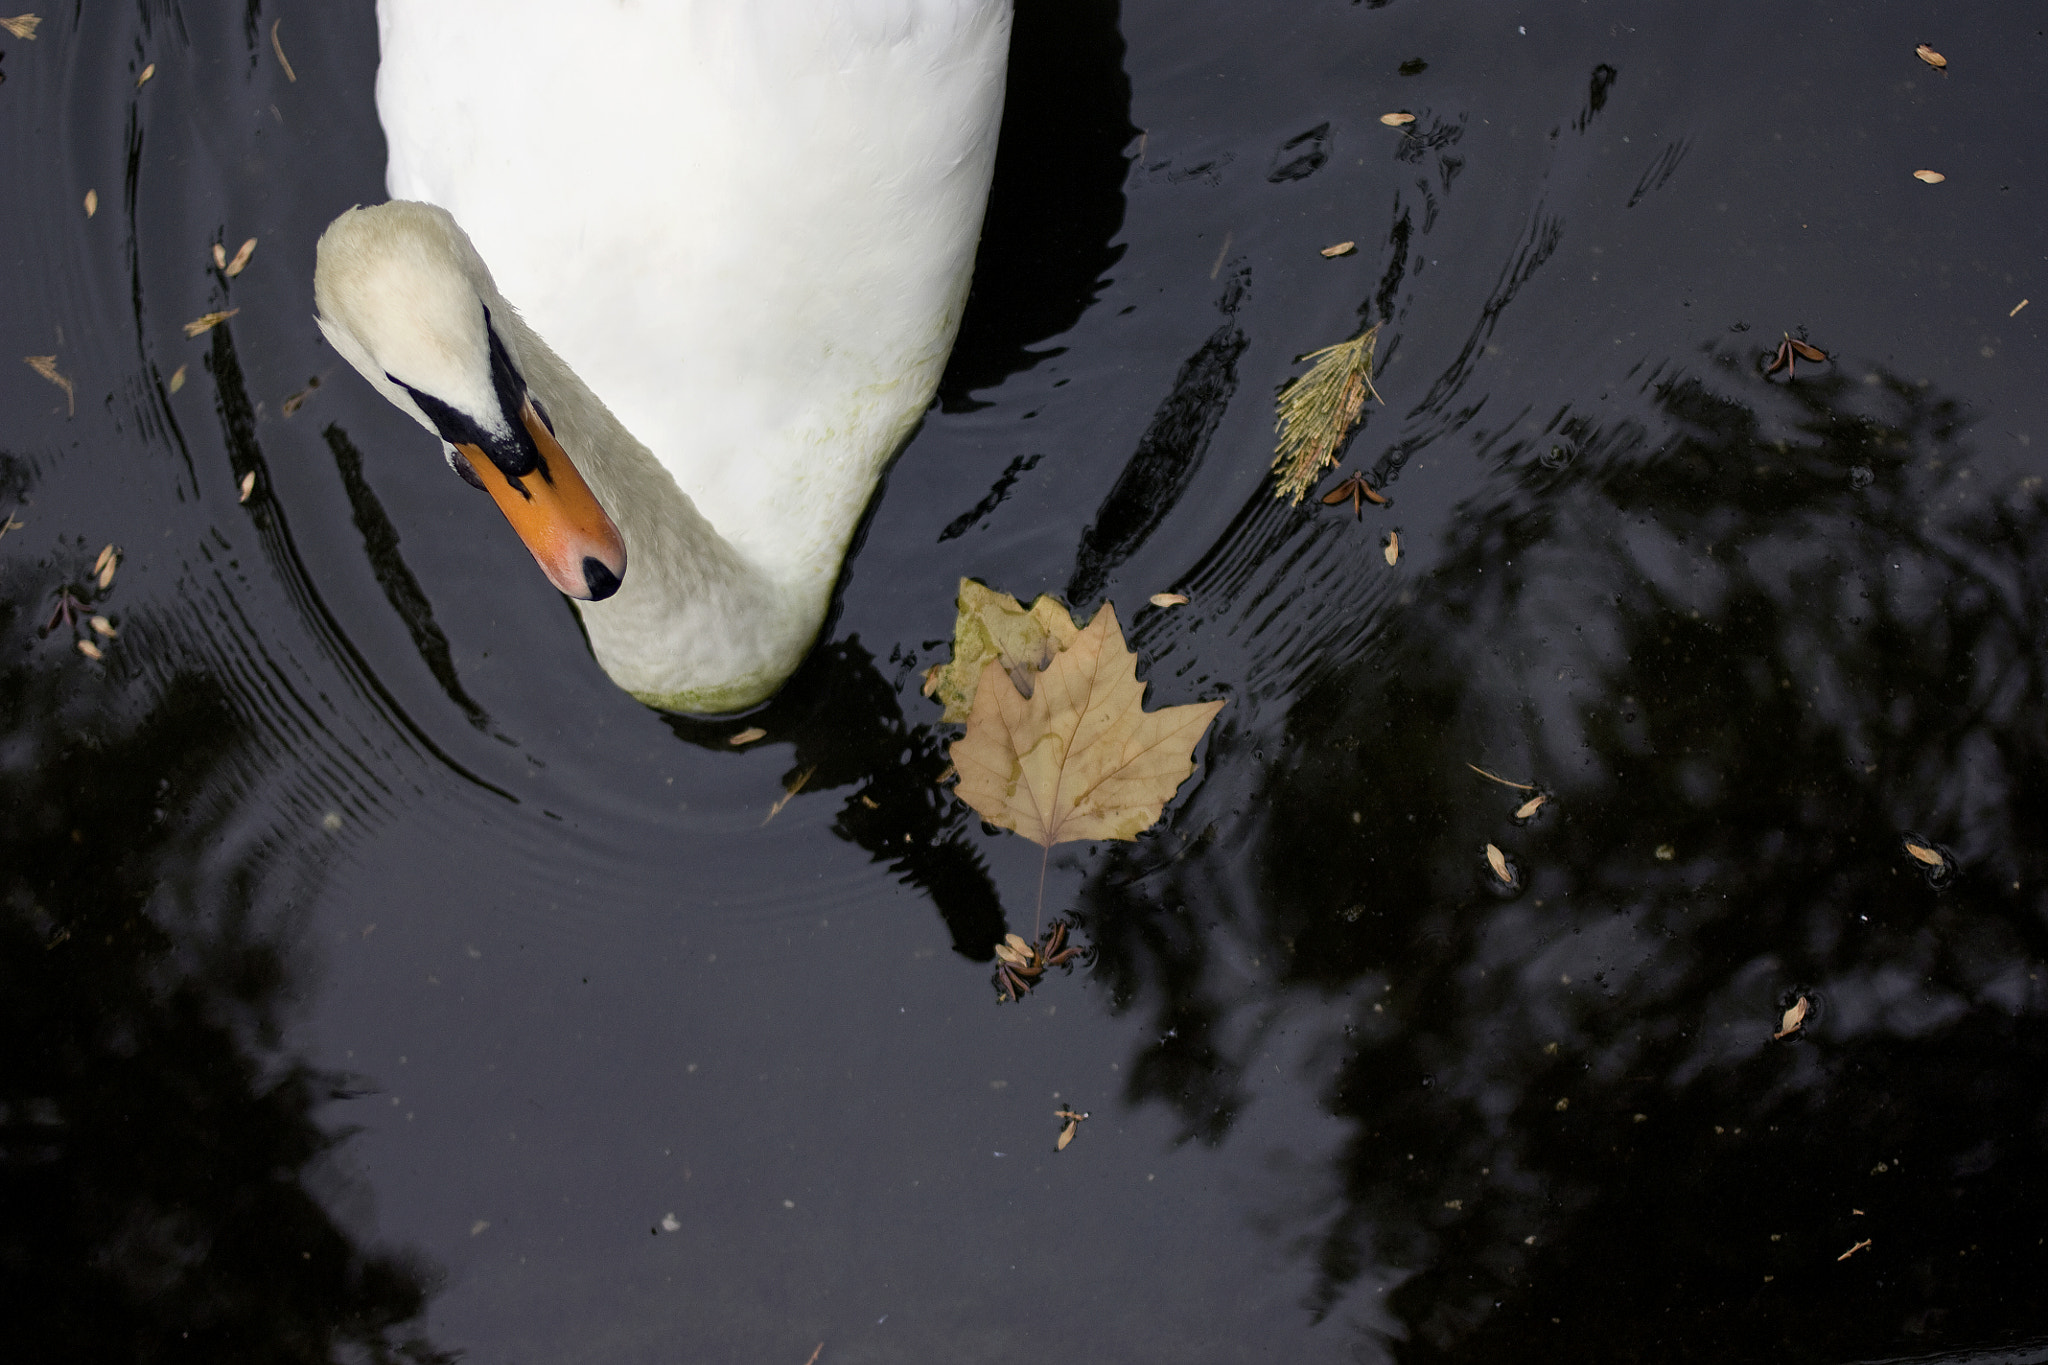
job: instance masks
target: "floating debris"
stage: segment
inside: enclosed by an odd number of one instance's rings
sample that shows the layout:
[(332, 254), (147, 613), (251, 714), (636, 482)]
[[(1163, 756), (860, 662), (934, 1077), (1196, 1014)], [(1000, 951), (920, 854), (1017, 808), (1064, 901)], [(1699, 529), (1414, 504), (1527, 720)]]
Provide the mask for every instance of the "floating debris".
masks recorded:
[(1518, 821), (1526, 821), (1531, 818), (1548, 802), (1549, 798), (1546, 794), (1538, 793), (1518, 807), (1513, 814), (1513, 818)]
[(240, 308), (208, 313), (182, 326), (187, 338), (197, 338), (239, 313)]
[(1871, 1239), (1866, 1238), (1857, 1242), (1846, 1251), (1837, 1257), (1838, 1262), (1845, 1261), (1858, 1252), (1873, 1245)]
[(214, 242), (211, 247), (211, 257), (217, 269), (226, 269), (227, 258), (223, 244), (219, 242)]
[(143, 69), (136, 79), (135, 85), (138, 90), (154, 76), (156, 68), (154, 63), (149, 63)]
[(1913, 178), (1927, 184), (1937, 184), (1942, 182), (1947, 178), (1942, 173), (1927, 169), (1913, 171)]
[(41, 17), (31, 13), (8, 18), (0, 17), (0, 26), (13, 36), (26, 41), (33, 41), (36, 37), (36, 30), (42, 21)]
[(813, 764), (803, 770), (785, 784), (784, 793), (772, 806), (762, 823), (763, 827), (770, 822), (803, 788), (815, 773), (818, 765)]
[(274, 53), (290, 83), (296, 83), (296, 75), (282, 47), (279, 35), (281, 19), (273, 22), (270, 35)]
[(25, 356), (24, 361), (42, 377), (63, 389), (67, 396), (67, 416), (75, 415), (75, 390), (72, 381), (57, 370), (55, 355), (44, 356)]
[(120, 554), (114, 545), (108, 544), (95, 560), (94, 571), (97, 587), (103, 592), (110, 587), (120, 560)]
[(2009, 317), (2016, 316), (2017, 313), (2028, 306), (2029, 299), (2023, 298), (2008, 314)]
[[(238, 249), (234, 257), (225, 264), (225, 273), (230, 279), (238, 276), (247, 266), (257, 245), (257, 239), (253, 237), (246, 240)], [(220, 252), (220, 246), (216, 244), (216, 252)]]
[(87, 639), (78, 639), (75, 646), (79, 652), (87, 657), (97, 661), (103, 659), (103, 654), (99, 647)]
[(1383, 551), (1386, 563), (1391, 567), (1397, 564), (1400, 552), (1400, 546), (1397, 532), (1389, 532)]
[(1930, 847), (1909, 840), (1903, 845), (1908, 854), (1921, 863), (1933, 867), (1943, 866), (1947, 861), (1940, 852)]
[(1299, 359), (1316, 362), (1307, 372), (1284, 388), (1277, 400), (1275, 469), (1281, 471), (1276, 494), (1298, 505), (1325, 468), (1334, 463), (1340, 446), (1358, 421), (1367, 394), (1385, 403), (1372, 384), (1371, 371), (1379, 323), (1354, 338), (1304, 355)]
[(1362, 520), (1362, 504), (1367, 500), (1377, 505), (1388, 505), (1390, 500), (1373, 488), (1359, 472), (1355, 471), (1321, 499), (1324, 504), (1335, 506), (1349, 500), (1353, 507), (1356, 520)]
[(994, 983), (1005, 995), (1008, 1001), (1014, 1002), (1033, 989), (1047, 968), (1064, 965), (1087, 951), (1081, 946), (1064, 947), (1070, 925), (1063, 919), (1054, 919), (1036, 946), (1016, 933), (1009, 933), (993, 947), (997, 961)]
[(1063, 1151), (1070, 1144), (1081, 1122), (1087, 1120), (1090, 1116), (1087, 1112), (1075, 1110), (1063, 1105), (1054, 1115), (1063, 1121), (1063, 1127), (1056, 1141), (1056, 1151)]
[(1536, 790), (1534, 783), (1522, 783), (1509, 780), (1468, 762), (1467, 766), (1476, 773), (1498, 784), (1519, 790), (1532, 792)]
[(168, 393), (175, 394), (180, 391), (185, 384), (188, 366), (182, 363), (174, 372), (168, 382)]
[(1796, 359), (1805, 359), (1813, 363), (1823, 363), (1829, 358), (1826, 352), (1800, 339), (1793, 338), (1786, 332), (1780, 345), (1774, 352), (1765, 372), (1768, 377), (1784, 369), (1790, 378), (1796, 377)]
[(1185, 594), (1162, 592), (1151, 595), (1149, 602), (1156, 607), (1165, 608), (1186, 604), (1190, 600)]
[(1356, 242), (1348, 240), (1321, 249), (1320, 254), (1326, 258), (1335, 258), (1353, 254), (1356, 250)]
[(256, 474), (252, 469), (242, 477), (239, 486), (238, 503), (244, 503), (248, 501), (254, 490), (256, 482)]
[(1380, 116), (1380, 122), (1384, 125), (1392, 127), (1404, 127), (1415, 122), (1415, 117), (1412, 113), (1404, 112), (1391, 112)]
[(1927, 64), (1937, 69), (1945, 70), (1948, 64), (1947, 58), (1927, 44), (1921, 43), (1915, 49), (1917, 56)]
[(94, 632), (108, 639), (117, 638), (118, 632), (106, 616), (96, 615), (90, 618), (89, 625)]
[(96, 189), (88, 189), (84, 197), (83, 204), (86, 215), (89, 219), (95, 215), (98, 205), (98, 197)]
[(1810, 999), (1802, 994), (1792, 1005), (1783, 1011), (1780, 1029), (1772, 1035), (1775, 1040), (1781, 1040), (1801, 1032), (1812, 1011)]
[(729, 737), (727, 741), (729, 745), (737, 747), (752, 743), (766, 737), (767, 733), (765, 729), (756, 726), (747, 728)]
[(1505, 854), (1495, 845), (1489, 842), (1484, 847), (1485, 858), (1490, 869), (1503, 884), (1512, 887), (1515, 883), (1515, 878)]

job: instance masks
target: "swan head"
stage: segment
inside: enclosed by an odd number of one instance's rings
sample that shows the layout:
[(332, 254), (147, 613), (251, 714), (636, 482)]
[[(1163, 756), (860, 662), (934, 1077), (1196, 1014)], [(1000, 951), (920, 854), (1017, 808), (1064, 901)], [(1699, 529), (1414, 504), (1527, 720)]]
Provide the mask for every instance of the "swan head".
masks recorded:
[(489, 493), (555, 587), (571, 597), (599, 601), (617, 592), (626, 569), (625, 541), (557, 439), (544, 407), (535, 399), (497, 323), (513, 315), (467, 236), (445, 210), (426, 204), (397, 201), (341, 213), (318, 242), (315, 284), (318, 324), (334, 348), (389, 401), (441, 438), (450, 465), (470, 484)]

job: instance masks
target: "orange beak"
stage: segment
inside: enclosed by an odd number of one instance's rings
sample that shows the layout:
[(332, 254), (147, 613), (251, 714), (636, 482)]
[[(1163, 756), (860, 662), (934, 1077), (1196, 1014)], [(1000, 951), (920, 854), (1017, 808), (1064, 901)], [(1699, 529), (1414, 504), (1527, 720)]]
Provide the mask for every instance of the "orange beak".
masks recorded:
[(460, 443), (456, 445), (550, 581), (565, 595), (585, 600), (603, 600), (617, 591), (626, 569), (627, 553), (620, 533), (531, 402), (523, 402), (519, 416), (542, 458), (539, 469), (517, 479), (504, 474), (475, 444)]

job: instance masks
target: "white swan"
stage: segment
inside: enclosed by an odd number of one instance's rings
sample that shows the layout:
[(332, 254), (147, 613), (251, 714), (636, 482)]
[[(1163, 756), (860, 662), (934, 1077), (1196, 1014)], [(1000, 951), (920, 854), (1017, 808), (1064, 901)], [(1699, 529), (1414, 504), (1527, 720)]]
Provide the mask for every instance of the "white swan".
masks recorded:
[(335, 348), (388, 399), (445, 440), (450, 465), (490, 491), (556, 586), (577, 599), (598, 662), (621, 686), (654, 707), (707, 713), (739, 709), (767, 697), (796, 667), (817, 635), (851, 536), (887, 460), (929, 403), (961, 318), (992, 170), (1010, 26), (1010, 0), (390, 0), (380, 0), (379, 109), (389, 143), (388, 204), (344, 212), (320, 239), (315, 285), (320, 326)]

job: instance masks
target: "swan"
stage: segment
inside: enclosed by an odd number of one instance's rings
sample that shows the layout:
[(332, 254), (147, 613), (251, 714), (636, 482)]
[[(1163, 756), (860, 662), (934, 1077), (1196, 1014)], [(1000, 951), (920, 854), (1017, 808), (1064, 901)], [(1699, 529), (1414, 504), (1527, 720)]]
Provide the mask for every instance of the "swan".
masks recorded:
[(770, 696), (807, 654), (823, 623), (847, 548), (884, 468), (928, 406), (961, 321), (992, 172), (1012, 16), (1008, 0), (380, 0), (377, 104), (388, 142), (387, 203), (343, 211), (317, 243), (315, 320), (332, 346), (384, 397), (436, 435), (455, 473), (489, 493), (555, 587), (574, 599), (598, 664), (624, 689), (654, 708), (707, 714), (744, 709)]

